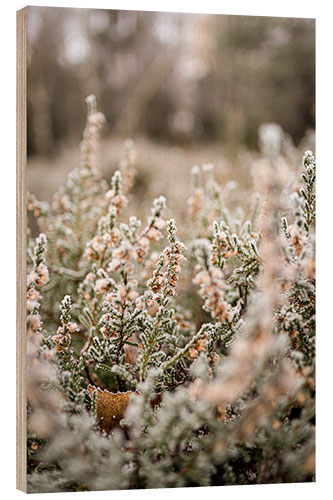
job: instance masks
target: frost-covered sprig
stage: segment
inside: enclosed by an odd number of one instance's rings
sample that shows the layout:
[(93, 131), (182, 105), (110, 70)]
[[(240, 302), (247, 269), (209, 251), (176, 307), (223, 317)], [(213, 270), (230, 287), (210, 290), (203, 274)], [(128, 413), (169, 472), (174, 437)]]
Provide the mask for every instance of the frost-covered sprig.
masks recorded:
[(175, 221), (172, 219), (167, 222), (168, 238), (170, 245), (164, 249), (163, 253), (160, 257), (155, 270), (154, 270), (152, 279), (147, 282), (147, 286), (154, 292), (156, 301), (160, 304), (166, 297), (175, 295), (175, 289), (181, 269), (180, 263), (184, 258), (182, 253), (186, 246), (181, 242), (177, 240), (175, 235), (177, 230), (176, 228)]
[[(159, 232), (163, 225), (159, 224), (162, 211), (165, 206), (165, 200), (162, 196), (160, 199), (155, 200), (151, 218), (146, 229), (141, 235), (136, 234), (141, 224), (136, 217), (131, 217), (128, 224), (119, 223), (118, 241), (111, 250), (106, 252), (103, 261), (110, 261), (106, 268), (106, 272), (101, 269), (97, 272), (102, 275), (95, 282), (93, 294), (91, 290), (92, 286), (87, 281), (83, 295), (91, 302), (88, 306), (90, 310), (87, 323), (93, 328), (98, 322), (97, 330), (110, 346), (111, 357), (104, 357), (99, 349), (98, 356), (93, 356), (99, 367), (116, 375), (119, 390), (124, 388), (124, 384), (128, 383), (128, 377), (124, 377), (125, 372), (123, 368), (131, 348), (137, 347), (138, 318), (142, 312), (142, 308), (137, 308), (137, 301), (139, 294), (137, 290), (138, 284), (137, 280), (133, 278), (135, 263), (142, 263), (146, 251), (141, 245), (145, 237), (149, 242), (155, 240), (157, 235), (151, 233), (152, 231)], [(91, 329), (84, 353), (88, 356), (97, 349), (92, 347), (94, 339)], [(114, 194), (120, 191), (120, 177), (118, 174), (113, 183)], [(120, 281), (116, 283), (108, 273), (113, 274), (119, 272)], [(102, 314), (100, 317), (101, 303), (99, 297), (104, 296), (104, 301), (102, 305)], [(102, 227), (109, 227), (107, 223)], [(112, 232), (116, 228), (112, 227)]]
[[(193, 282), (201, 286), (199, 294), (204, 297), (208, 294), (212, 296), (205, 305), (209, 310), (216, 310), (216, 317), (226, 309), (217, 307), (219, 303), (230, 303), (229, 310), (237, 305), (241, 313), (247, 306), (249, 291), (254, 288), (255, 278), (259, 272), (260, 260), (258, 248), (259, 234), (253, 231), (251, 221), (247, 221), (238, 227), (239, 235), (232, 233), (226, 221), (219, 222), (215, 221), (211, 230), (211, 244), (206, 240), (198, 240), (194, 245), (196, 249), (196, 257), (199, 263), (197, 269), (198, 273)], [(222, 290), (224, 290), (224, 297), (222, 301)]]
[(316, 160), (311, 150), (307, 150), (304, 154), (302, 161), (302, 165), (304, 170), (301, 176), (304, 183), (304, 188), (300, 188), (300, 194), (304, 199), (304, 206), (303, 208), (305, 220), (305, 228), (308, 233), (311, 225), (314, 224), (316, 215), (315, 208), (315, 195), (314, 188), (315, 190), (316, 170)]
[(293, 193), (291, 197), (294, 219), (288, 226), (287, 217), (283, 217), (281, 223), (284, 240), (284, 250), (285, 264), (283, 270), (281, 287), (284, 294), (284, 301), (276, 314), (278, 322), (278, 331), (288, 332), (291, 344), (291, 358), (300, 371), (307, 367), (313, 366), (315, 357), (315, 255), (314, 232), (315, 210), (315, 194), (314, 190), (315, 176), (315, 160), (312, 152), (308, 151), (303, 156), (302, 165), (304, 172), (300, 175), (306, 187), (300, 189), (300, 194)]
[(72, 321), (71, 316), (72, 305), (70, 296), (66, 295), (63, 299), (60, 306), (60, 316), (61, 326), (59, 326), (56, 334), (46, 339), (46, 344), (55, 348), (57, 354), (58, 376), (60, 389), (65, 393), (68, 399), (68, 409), (72, 412), (79, 413), (83, 410), (82, 405), (85, 398), (85, 382), (84, 371), (85, 367), (84, 360), (76, 356), (74, 351), (71, 347), (72, 339), (72, 335), (80, 330), (78, 325)]
[(302, 161), (302, 169), (301, 178), (304, 184), (299, 190), (299, 193), (295, 192), (290, 196), (290, 202), (293, 212), (294, 221), (289, 225), (286, 215), (282, 219), (282, 230), (289, 243), (289, 257), (293, 260), (301, 260), (304, 252), (308, 243), (309, 234), (312, 226), (314, 226), (316, 214), (315, 209), (316, 198), (315, 197), (316, 163), (313, 153), (309, 150), (304, 153)]
[(69, 173), (66, 184), (60, 188), (53, 198), (50, 209), (43, 218), (43, 225), (48, 238), (47, 266), (52, 276), (52, 281), (45, 286), (44, 297), (49, 310), (48, 323), (53, 323), (63, 296), (64, 287), (69, 294), (70, 293), (75, 304), (77, 300), (78, 285), (89, 271), (90, 264), (84, 256), (85, 244), (95, 236), (98, 222), (108, 211), (109, 201), (106, 196), (107, 184), (105, 180), (101, 178), (97, 168), (97, 150), (100, 131), (102, 124), (101, 114), (96, 112), (96, 102), (94, 98), (90, 98), (88, 104), (88, 115), (81, 150), (81, 157), (80, 166)]
[[(119, 390), (124, 388), (123, 380), (125, 372), (121, 366), (125, 364), (126, 360), (126, 345), (138, 346), (134, 339), (138, 329), (137, 322), (141, 312), (135, 305), (135, 301), (139, 295), (136, 290), (138, 283), (135, 279), (130, 279), (124, 275), (121, 282), (117, 283), (103, 271), (99, 269), (98, 273), (102, 275), (96, 282), (94, 293), (96, 297), (93, 308), (84, 312), (89, 335), (87, 343), (81, 354), (86, 354), (87, 361), (92, 357), (93, 361), (99, 365), (99, 367), (117, 375), (118, 386)], [(95, 335), (97, 333), (101, 334), (103, 339), (102, 345)], [(102, 304), (99, 297), (104, 297)], [(126, 382), (128, 377), (124, 377)]]
[(108, 270), (110, 273), (122, 270), (127, 275), (133, 274), (135, 263), (142, 264), (148, 254), (151, 243), (156, 242), (162, 238), (162, 231), (165, 227), (165, 222), (162, 217), (162, 213), (166, 206), (165, 202), (165, 198), (161, 196), (153, 201), (152, 215), (149, 217), (147, 225), (142, 232), (138, 234), (138, 231), (141, 226), (141, 221), (135, 217), (130, 217), (129, 224), (121, 223), (120, 227), (118, 243), (111, 253), (111, 259), (108, 265)]
[[(225, 262), (233, 257), (242, 263), (242, 268), (245, 273), (247, 271), (255, 276), (259, 270), (258, 266), (260, 258), (257, 243), (260, 237), (260, 235), (252, 230), (252, 224), (248, 219), (239, 230), (239, 236), (235, 233), (231, 233), (230, 227), (224, 222), (219, 223), (215, 221), (213, 225), (213, 239), (211, 249), (211, 260), (214, 265), (223, 269)], [(234, 269), (237, 267), (233, 265)]]
[(117, 170), (114, 174), (112, 178), (111, 185), (111, 189), (106, 193), (106, 197), (110, 200), (110, 204), (115, 207), (117, 215), (118, 216), (120, 211), (128, 202), (127, 198), (123, 193), (123, 179), (120, 170)]
[(29, 337), (34, 333), (41, 333), (42, 329), (42, 320), (39, 313), (41, 294), (39, 289), (49, 282), (49, 272), (47, 267), (45, 264), (46, 257), (45, 256), (47, 249), (47, 240), (45, 234), (41, 233), (38, 238), (36, 238), (32, 256), (32, 268), (28, 275), (27, 282), (27, 296), (26, 294), (27, 302), (27, 336)]
[[(166, 326), (170, 320), (170, 314), (167, 309), (168, 302), (170, 297), (175, 295), (175, 289), (181, 268), (180, 263), (184, 258), (182, 253), (185, 248), (184, 244), (176, 239), (176, 226), (174, 220), (169, 220), (167, 223), (169, 246), (164, 249), (163, 255), (160, 259), (152, 279), (148, 281), (147, 286), (151, 288), (154, 293), (154, 299), (159, 305), (152, 328), (141, 335), (141, 347), (138, 360), (140, 368), (140, 377), (142, 381), (145, 377), (148, 366), (160, 362), (163, 357), (163, 353), (158, 351), (158, 349), (165, 339)], [(162, 270), (165, 265), (165, 271)]]
[(71, 335), (79, 330), (78, 324), (71, 322), (71, 311), (72, 307), (70, 295), (66, 295), (63, 300), (60, 306), (60, 310), (61, 314), (60, 316), (61, 326), (60, 325), (57, 331), (57, 334), (51, 337), (51, 339), (55, 346), (58, 353), (66, 351), (70, 347), (71, 341)]
[(121, 210), (127, 203), (127, 198), (122, 193), (122, 177), (120, 171), (116, 171), (113, 176), (111, 182), (112, 188), (105, 194), (108, 204), (106, 215), (102, 215), (97, 224), (97, 233), (90, 242), (87, 243), (85, 254), (90, 261), (98, 261), (101, 268), (110, 255), (110, 249), (114, 247), (119, 243), (120, 237), (120, 231), (116, 224), (118, 218)]
[(148, 219), (147, 224), (140, 235), (138, 241), (140, 245), (145, 249), (149, 244), (160, 240), (162, 236), (161, 231), (165, 228), (166, 224), (163, 217), (163, 213), (166, 208), (166, 200), (164, 196), (160, 196), (154, 200), (152, 209), (151, 210), (151, 215)]
[(199, 294), (204, 300), (204, 308), (211, 313), (212, 318), (216, 318), (220, 323), (230, 322), (232, 317), (231, 308), (224, 295), (225, 284), (223, 274), (220, 268), (212, 266), (210, 262), (209, 247), (208, 242), (201, 241), (199, 246), (198, 244), (195, 252), (200, 263), (196, 266), (197, 273), (193, 280), (193, 284), (200, 285)]
[(225, 234), (219, 226), (219, 225), (216, 221), (214, 224), (214, 230), (212, 243), (211, 248), (211, 260), (212, 264), (223, 270), (225, 259), (230, 258), (233, 254), (232, 250), (229, 248), (229, 244)]
[[(201, 326), (198, 332), (195, 333), (186, 345), (182, 347), (177, 349), (176, 353), (164, 362), (161, 366), (161, 370), (165, 371), (172, 367), (180, 360), (185, 356), (189, 356), (190, 359), (195, 359), (203, 352), (207, 350), (209, 342), (214, 333), (215, 327), (210, 324), (205, 324)], [(217, 361), (216, 357), (214, 361)]]
[(47, 240), (45, 234), (41, 233), (36, 240), (36, 244), (34, 248), (33, 259), (33, 268), (28, 277), (28, 287), (35, 286), (39, 287), (44, 285), (48, 282), (49, 278), (49, 274), (48, 269), (45, 264), (45, 256), (47, 248)]

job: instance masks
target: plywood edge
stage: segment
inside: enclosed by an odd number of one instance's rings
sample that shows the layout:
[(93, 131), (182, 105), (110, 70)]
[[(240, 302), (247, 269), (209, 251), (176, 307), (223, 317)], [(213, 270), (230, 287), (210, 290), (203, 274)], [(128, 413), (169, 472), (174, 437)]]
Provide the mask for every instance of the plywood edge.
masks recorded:
[(17, 33), (16, 50), (16, 73), (17, 77), (16, 84), (16, 151), (16, 229), (17, 233), (16, 248), (17, 295), (16, 312), (17, 317), (16, 328), (17, 367), (16, 372), (16, 417), (17, 421), (16, 440), (16, 488), (27, 493), (27, 483), (26, 479), (27, 473), (27, 407), (26, 384), (26, 267), (26, 169), (27, 147), (27, 39), (26, 31), (27, 23), (27, 7), (17, 11), (17, 20), (16, 29)]

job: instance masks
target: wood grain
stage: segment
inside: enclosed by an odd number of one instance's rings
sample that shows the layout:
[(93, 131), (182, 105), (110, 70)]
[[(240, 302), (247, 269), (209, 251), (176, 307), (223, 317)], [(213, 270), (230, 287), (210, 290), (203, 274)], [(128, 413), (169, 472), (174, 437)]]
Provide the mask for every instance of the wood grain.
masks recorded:
[(26, 60), (27, 40), (26, 36), (27, 8), (17, 11), (17, 47), (16, 51), (17, 77), (17, 83), (16, 126), (17, 130), (16, 147), (16, 208), (17, 240), (16, 244), (17, 274), (17, 302), (16, 311), (17, 319), (16, 323), (17, 329), (16, 337), (17, 347), (16, 403), (17, 407), (16, 453), (17, 457), (16, 487), (20, 490), (26, 492), (27, 458), (27, 407), (26, 384), (26, 279), (26, 173), (27, 147), (27, 67)]

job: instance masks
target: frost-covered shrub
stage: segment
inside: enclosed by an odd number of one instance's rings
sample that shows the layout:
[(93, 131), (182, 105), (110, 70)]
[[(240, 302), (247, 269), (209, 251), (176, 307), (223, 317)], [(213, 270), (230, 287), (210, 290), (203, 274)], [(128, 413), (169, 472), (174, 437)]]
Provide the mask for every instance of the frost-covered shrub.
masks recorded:
[(130, 214), (130, 191), (135, 185), (135, 155), (133, 142), (127, 141), (123, 160), (108, 185), (98, 172), (96, 154), (103, 115), (97, 112), (94, 96), (90, 96), (79, 167), (70, 173), (66, 185), (55, 194), (51, 207), (29, 195), (27, 208), (35, 214), (41, 233), (34, 243), (29, 237), (27, 296), (29, 385), (28, 489), (32, 492), (91, 490), (314, 481), (315, 470), (314, 399), (315, 342), (315, 158), (306, 150), (298, 173), (283, 152), (283, 131), (269, 123), (260, 130), (261, 155), (253, 166), (258, 191), (241, 207), (227, 206), (225, 189), (216, 182), (212, 164), (193, 168), (184, 243), (178, 239), (176, 221), (166, 218), (166, 200), (162, 195), (155, 200), (145, 223)]

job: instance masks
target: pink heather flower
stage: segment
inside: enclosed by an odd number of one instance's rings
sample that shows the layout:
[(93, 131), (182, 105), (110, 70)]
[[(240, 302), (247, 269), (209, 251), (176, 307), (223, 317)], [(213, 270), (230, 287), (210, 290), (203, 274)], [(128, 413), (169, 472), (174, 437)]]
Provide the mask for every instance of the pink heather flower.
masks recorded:
[(127, 295), (127, 291), (125, 286), (121, 286), (118, 290), (117, 297), (118, 295), (118, 300), (122, 301), (120, 302), (125, 302), (126, 300)]
[(67, 325), (68, 329), (69, 332), (72, 333), (79, 332), (80, 328), (78, 327), (77, 323), (73, 322), (75, 323), (70, 323)]
[(152, 242), (156, 242), (160, 240), (161, 239), (161, 235), (160, 231), (155, 228), (156, 227), (151, 227), (147, 233), (147, 235), (148, 239)]
[(121, 260), (120, 260), (117, 258), (113, 258), (109, 264), (108, 267), (108, 271), (110, 272), (117, 271), (121, 266)]
[(42, 286), (48, 282), (49, 280), (49, 274), (48, 269), (42, 262), (38, 267), (36, 271), (38, 275), (37, 280), (36, 278), (36, 283), (38, 286)]
[(37, 332), (41, 326), (41, 318), (39, 314), (31, 314), (33, 315), (29, 315), (27, 319), (29, 327), (32, 331), (33, 332)]
[(128, 298), (132, 301), (133, 301), (139, 296), (138, 292), (134, 291), (136, 290), (131, 290), (128, 294)]
[(161, 218), (157, 218), (154, 222), (154, 226), (156, 229), (161, 231), (161, 230), (165, 229), (166, 225), (166, 221), (165, 220)]
[(95, 286), (95, 290), (96, 294), (100, 294), (106, 292), (109, 286), (109, 280), (106, 278), (102, 278), (97, 280)]
[(142, 236), (139, 240), (139, 245), (143, 248), (147, 248), (149, 247), (149, 243), (150, 243), (148, 238), (144, 236)]

